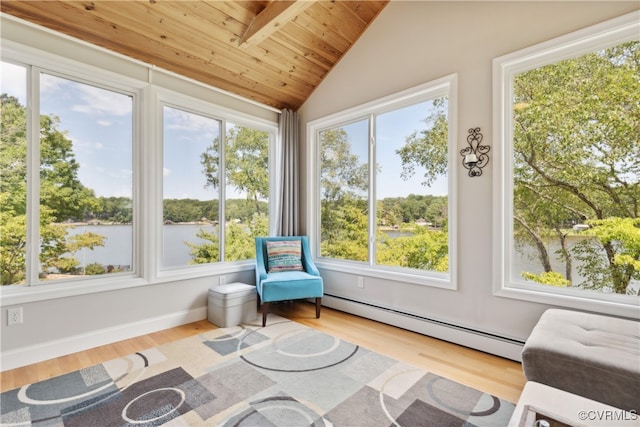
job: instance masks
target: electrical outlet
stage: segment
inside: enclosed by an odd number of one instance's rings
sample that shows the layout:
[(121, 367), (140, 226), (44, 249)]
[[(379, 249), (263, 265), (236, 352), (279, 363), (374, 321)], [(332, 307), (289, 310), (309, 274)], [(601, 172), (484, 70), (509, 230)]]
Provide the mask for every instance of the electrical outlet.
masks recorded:
[(357, 284), (358, 288), (364, 288), (364, 277), (360, 276), (358, 276), (357, 280)]
[(17, 307), (19, 308), (9, 308), (7, 311), (7, 322), (8, 326), (10, 326), (23, 323), (23, 311), (22, 307)]
[(221, 286), (226, 284), (226, 277), (224, 276), (220, 276), (219, 279), (219, 285)]

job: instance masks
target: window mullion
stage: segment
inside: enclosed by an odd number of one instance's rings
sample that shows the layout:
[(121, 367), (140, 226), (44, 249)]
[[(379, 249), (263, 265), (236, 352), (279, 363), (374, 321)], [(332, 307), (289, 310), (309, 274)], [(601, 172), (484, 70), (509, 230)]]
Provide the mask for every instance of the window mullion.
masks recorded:
[(220, 164), (218, 168), (219, 196), (218, 232), (219, 260), (221, 262), (225, 261), (226, 219), (225, 215), (226, 211), (226, 145), (227, 121), (223, 118), (220, 122), (220, 135), (219, 154)]
[(39, 284), (40, 222), (40, 95), (40, 70), (36, 67), (31, 67), (26, 69), (28, 73), (27, 86), (27, 169), (27, 191), (26, 240), (26, 282), (28, 286)]
[(369, 210), (368, 224), (369, 234), (369, 246), (368, 250), (369, 256), (369, 265), (376, 265), (376, 219), (377, 215), (376, 210), (376, 185), (377, 181), (376, 176), (376, 144), (375, 121), (375, 114), (371, 113), (369, 117), (369, 190), (369, 198), (368, 202)]

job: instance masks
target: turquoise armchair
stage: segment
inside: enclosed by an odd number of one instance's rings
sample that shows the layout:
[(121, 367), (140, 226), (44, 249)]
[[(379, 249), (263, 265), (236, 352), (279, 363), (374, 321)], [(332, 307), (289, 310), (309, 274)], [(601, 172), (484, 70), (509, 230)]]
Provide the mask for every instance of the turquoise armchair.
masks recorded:
[[(315, 298), (316, 310), (316, 318), (320, 318), (321, 302), (323, 294), (323, 280), (312, 260), (309, 244), (308, 236), (282, 236), (278, 237), (255, 237), (256, 249), (256, 286), (259, 299), (258, 303), (262, 302), (262, 326), (265, 326), (270, 303), (273, 302), (300, 299)], [(300, 258), (295, 265), (289, 266), (286, 262), (291, 263), (297, 254), (288, 253), (282, 257), (290, 258), (285, 262), (286, 266), (276, 266), (273, 246), (269, 250), (267, 242), (291, 242), (300, 240)], [(269, 251), (272, 251), (271, 270), (270, 269)]]

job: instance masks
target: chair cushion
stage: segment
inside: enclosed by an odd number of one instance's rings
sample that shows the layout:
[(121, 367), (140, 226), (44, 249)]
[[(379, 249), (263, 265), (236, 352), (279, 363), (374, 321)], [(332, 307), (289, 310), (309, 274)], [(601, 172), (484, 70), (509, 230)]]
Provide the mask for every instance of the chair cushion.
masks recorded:
[(299, 299), (306, 298), (323, 297), (323, 281), (321, 277), (312, 275), (302, 271), (284, 271), (286, 272), (270, 273), (263, 279), (258, 287), (258, 291), (262, 302), (268, 302)]
[(270, 272), (297, 271), (303, 271), (301, 245), (301, 240), (283, 240), (281, 241), (267, 241), (268, 271)]

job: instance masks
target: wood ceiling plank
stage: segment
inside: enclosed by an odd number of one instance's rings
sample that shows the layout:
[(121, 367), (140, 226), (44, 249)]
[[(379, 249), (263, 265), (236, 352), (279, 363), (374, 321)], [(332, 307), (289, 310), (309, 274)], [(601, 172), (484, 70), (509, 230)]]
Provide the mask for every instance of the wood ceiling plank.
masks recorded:
[[(290, 78), (299, 84), (307, 88), (305, 93), (314, 88), (326, 73), (326, 69), (307, 59), (304, 55), (300, 55), (284, 46), (267, 41), (265, 46), (264, 44), (256, 47), (246, 49), (244, 53), (240, 51), (231, 43), (218, 47), (228, 53), (232, 57), (239, 55), (235, 60), (242, 61), (248, 66), (256, 63), (260, 63), (272, 66), (273, 70), (276, 70), (287, 73)], [(224, 29), (218, 29), (217, 39), (226, 39), (233, 36), (232, 32), (222, 36), (219, 35), (220, 31), (226, 31), (226, 24)], [(246, 62), (245, 54), (251, 58), (251, 62)], [(193, 28), (197, 30), (206, 31), (206, 28)], [(197, 44), (198, 40), (191, 41)], [(292, 82), (284, 82), (288, 84), (292, 84)], [(194, 22), (191, 18), (190, 22)]]
[[(297, 109), (387, 4), (389, 0), (334, 1), (330, 2), (294, 0), (275, 0), (221, 1), (190, 0), (185, 1), (132, 0), (124, 1), (82, 0), (52, 0), (34, 1), (0, 0), (0, 9), (4, 12), (139, 60), (277, 108)], [(259, 28), (242, 48), (238, 48), (238, 42), (252, 22)], [(267, 10), (255, 23), (255, 17)]]
[[(274, 91), (241, 73), (233, 72), (219, 66), (214, 61), (205, 61), (186, 52), (169, 50), (162, 41), (146, 37), (128, 30), (120, 25), (116, 25), (90, 13), (83, 5), (77, 2), (73, 4), (48, 1), (43, 2), (24, 2), (29, 5), (22, 8), (25, 15), (30, 17), (32, 21), (106, 48), (137, 59), (209, 84), (214, 86), (269, 105), (284, 103), (290, 103), (292, 99), (299, 99), (299, 97), (289, 96), (280, 90)], [(64, 22), (64, 25), (51, 25), (49, 24)]]
[(282, 31), (276, 34), (275, 33), (271, 40), (286, 47), (299, 55), (303, 56), (306, 60), (311, 62), (324, 71), (319, 74), (324, 76), (324, 75), (330, 71), (334, 63), (323, 55), (318, 55), (315, 51), (315, 49), (310, 49), (308, 45), (300, 43), (300, 39), (295, 36), (303, 32), (304, 30), (295, 27), (292, 31)]
[[(223, 15), (227, 16), (235, 20), (243, 25), (243, 31), (246, 29), (257, 14), (267, 6), (268, 0), (259, 1), (255, 0), (253, 1), (206, 1), (202, 3), (208, 8), (213, 8)], [(239, 37), (242, 33), (238, 33)]]
[(354, 15), (359, 17), (364, 22), (368, 25), (369, 23), (373, 21), (389, 2), (389, 0), (382, 0), (380, 1), (372, 0), (354, 1), (348, 0), (350, 1), (339, 1), (345, 6), (350, 9)]
[[(358, 38), (365, 27), (360, 20), (355, 18), (348, 9), (344, 6), (344, 2), (319, 2), (316, 11), (316, 15), (312, 15), (315, 19), (332, 32), (338, 34), (348, 42), (349, 46), (353, 45)], [(308, 12), (311, 16), (312, 9)]]
[(314, 4), (310, 1), (300, 0), (294, 1), (273, 1), (266, 6), (264, 10), (257, 14), (239, 40), (239, 47), (255, 46), (264, 41), (286, 24), (308, 8)]
[[(148, 8), (146, 12), (153, 19), (136, 21), (129, 17), (134, 16), (140, 16), (141, 12), (136, 9), (135, 2), (129, 2), (127, 7), (114, 7), (113, 2), (98, 5), (101, 15), (126, 26), (131, 29), (144, 34), (150, 38), (160, 38), (163, 44), (177, 51), (183, 51), (188, 50), (192, 57), (199, 59), (197, 66), (204, 64), (208, 66), (215, 65), (228, 70), (232, 73), (249, 79), (259, 85), (282, 91), (299, 99), (305, 97), (310, 88), (302, 87), (299, 81), (291, 80), (289, 76), (276, 67), (271, 67), (261, 64), (262, 70), (256, 69), (256, 61), (242, 52), (216, 40), (200, 37), (197, 31), (193, 31), (194, 26), (187, 27), (176, 20), (183, 14), (166, 8), (162, 10), (157, 10), (144, 4), (137, 4), (141, 7)], [(189, 22), (194, 24), (195, 20), (190, 17)]]
[(318, 14), (322, 12), (322, 6), (315, 4), (301, 14), (293, 21), (286, 26), (297, 25), (305, 29), (317, 40), (313, 41), (313, 45), (318, 45), (322, 43), (328, 47), (324, 50), (328, 52), (336, 52), (335, 57), (336, 62), (350, 46), (349, 41), (322, 23), (317, 20)]
[[(303, 40), (303, 45), (309, 52), (313, 53), (316, 58), (321, 58), (328, 64), (330, 68), (339, 60), (342, 55), (343, 51), (337, 49), (329, 43), (317, 36), (305, 26), (298, 25), (297, 19), (296, 21), (287, 25), (287, 30), (285, 33), (296, 40)], [(282, 33), (278, 33), (273, 37), (280, 37)]]

